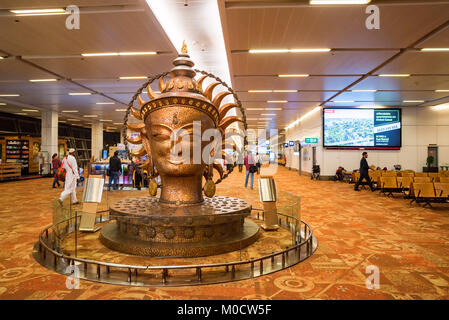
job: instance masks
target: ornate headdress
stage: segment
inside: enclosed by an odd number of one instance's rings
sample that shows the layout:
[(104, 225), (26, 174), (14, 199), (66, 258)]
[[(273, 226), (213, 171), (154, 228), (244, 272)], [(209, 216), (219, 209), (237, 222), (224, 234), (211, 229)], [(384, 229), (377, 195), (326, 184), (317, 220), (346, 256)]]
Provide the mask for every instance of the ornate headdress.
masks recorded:
[[(148, 156), (145, 162), (139, 166), (147, 169), (151, 178), (155, 178), (158, 174), (154, 167), (151, 155), (151, 151), (149, 141), (145, 131), (145, 119), (150, 116), (152, 112), (165, 108), (176, 107), (183, 106), (181, 107), (193, 108), (207, 114), (213, 121), (215, 127), (219, 129), (222, 135), (223, 139), (222, 149), (227, 149), (234, 148), (234, 145), (226, 145), (225, 140), (225, 131), (233, 122), (243, 122), (246, 129), (246, 118), (240, 102), (234, 92), (223, 82), (218, 78), (212, 75), (201, 72), (206, 75), (201, 76), (198, 80), (194, 79), (196, 72), (191, 68), (195, 65), (187, 53), (187, 48), (184, 41), (181, 52), (173, 62), (174, 67), (170, 71), (171, 79), (165, 84), (164, 77), (167, 73), (154, 77), (143, 86), (136, 94), (130, 103), (125, 119), (126, 127), (132, 131), (140, 133), (140, 137), (132, 139), (127, 137), (127, 141), (133, 144), (142, 144), (142, 148), (135, 152), (130, 153), (134, 157), (141, 157)], [(227, 176), (230, 172), (224, 172), (220, 165), (214, 164), (213, 167), (219, 172), (220, 177), (215, 183), (219, 182)], [(151, 82), (159, 77), (159, 84), (160, 94), (155, 93), (151, 88)], [(240, 109), (243, 117), (235, 116), (226, 116), (229, 111), (234, 108)], [(237, 103), (228, 103), (221, 105), (224, 98), (231, 94), (233, 95)], [(210, 83), (204, 91), (203, 89), (203, 82), (208, 77), (216, 78), (217, 82)], [(146, 85), (147, 93), (151, 100), (147, 101), (143, 100), (139, 94)], [(127, 122), (129, 113), (137, 119), (143, 121), (137, 125)], [(228, 89), (213, 96), (214, 89), (220, 84)], [(207, 179), (211, 180), (213, 175), (211, 168), (206, 167), (204, 175)], [(133, 104), (136, 98), (140, 106), (140, 110), (134, 109)], [(223, 158), (227, 155), (223, 154)]]

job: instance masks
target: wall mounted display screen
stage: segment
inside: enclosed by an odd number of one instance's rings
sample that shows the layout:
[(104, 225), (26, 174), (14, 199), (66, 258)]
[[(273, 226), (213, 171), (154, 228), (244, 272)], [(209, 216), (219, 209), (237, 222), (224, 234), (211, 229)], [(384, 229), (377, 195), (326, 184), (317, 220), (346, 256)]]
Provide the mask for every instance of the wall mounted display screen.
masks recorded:
[(341, 108), (325, 108), (323, 111), (323, 145), (325, 148), (352, 149), (400, 149), (401, 145), (401, 109), (388, 108), (384, 109)]

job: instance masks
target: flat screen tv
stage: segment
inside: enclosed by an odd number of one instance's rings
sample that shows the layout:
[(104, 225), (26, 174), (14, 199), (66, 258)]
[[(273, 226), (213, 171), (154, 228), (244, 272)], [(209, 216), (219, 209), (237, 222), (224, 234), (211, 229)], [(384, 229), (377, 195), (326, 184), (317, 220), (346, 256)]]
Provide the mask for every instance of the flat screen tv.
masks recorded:
[(377, 109), (355, 108), (323, 108), (323, 147), (330, 149), (367, 149), (390, 150), (396, 150), (401, 148), (401, 132), (402, 128), (401, 117), (401, 109), (397, 108), (381, 108)]

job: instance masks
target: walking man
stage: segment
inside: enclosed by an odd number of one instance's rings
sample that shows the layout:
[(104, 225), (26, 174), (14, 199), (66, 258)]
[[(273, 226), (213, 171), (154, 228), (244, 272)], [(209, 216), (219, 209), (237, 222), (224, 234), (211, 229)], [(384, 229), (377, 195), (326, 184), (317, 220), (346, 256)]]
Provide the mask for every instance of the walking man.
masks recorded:
[(366, 160), (368, 156), (367, 152), (363, 152), (362, 154), (362, 158), (360, 162), (360, 177), (356, 184), (355, 183), (354, 189), (355, 191), (359, 191), (358, 186), (363, 182), (361, 181), (365, 179), (368, 183), (371, 190), (371, 191), (375, 191), (373, 187), (372, 182), (369, 176), (369, 166), (367, 160)]
[(244, 164), (246, 168), (245, 188), (246, 188), (248, 184), (248, 179), (250, 175), (251, 177), (251, 189), (253, 189), (254, 175), (255, 172), (257, 172), (257, 168), (255, 165), (255, 160), (251, 152), (248, 152), (244, 159)]
[(69, 154), (63, 159), (62, 163), (62, 167), (65, 169), (66, 173), (65, 179), (64, 190), (61, 194), (59, 198), (59, 202), (62, 206), (63, 201), (67, 196), (71, 195), (73, 204), (79, 204), (76, 195), (76, 191), (77, 181), (79, 178), (78, 168), (76, 160), (74, 156), (75, 150), (74, 148), (70, 148), (68, 151)]

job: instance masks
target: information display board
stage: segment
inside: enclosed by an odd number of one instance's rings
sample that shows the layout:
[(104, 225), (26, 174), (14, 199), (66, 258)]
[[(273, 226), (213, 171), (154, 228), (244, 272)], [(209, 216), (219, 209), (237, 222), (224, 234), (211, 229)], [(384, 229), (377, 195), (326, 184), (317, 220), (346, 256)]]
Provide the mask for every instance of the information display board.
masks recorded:
[(401, 149), (401, 109), (397, 108), (366, 109), (352, 108), (325, 108), (323, 111), (323, 145), (325, 148), (356, 149)]

